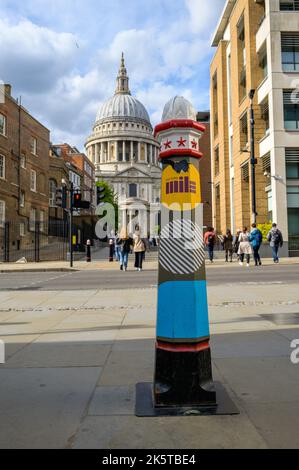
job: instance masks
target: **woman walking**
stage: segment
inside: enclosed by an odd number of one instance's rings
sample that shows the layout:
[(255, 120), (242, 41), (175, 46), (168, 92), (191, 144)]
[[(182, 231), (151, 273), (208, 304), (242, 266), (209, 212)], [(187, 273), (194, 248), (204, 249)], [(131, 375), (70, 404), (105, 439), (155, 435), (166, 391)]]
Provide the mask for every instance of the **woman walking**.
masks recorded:
[(252, 254), (252, 250), (250, 242), (250, 235), (247, 228), (248, 227), (244, 227), (242, 232), (240, 233), (239, 238), (239, 246), (238, 253), (240, 257), (239, 265), (243, 266), (244, 258), (246, 255), (247, 267), (251, 266), (250, 265), (250, 255)]
[(119, 254), (120, 270), (127, 271), (128, 263), (128, 259), (131, 248), (133, 244), (133, 240), (128, 235), (127, 231), (125, 227), (123, 227), (120, 232), (119, 236), (116, 241), (116, 243), (119, 247)]
[(133, 235), (133, 240), (134, 244), (133, 246), (133, 250), (135, 254), (135, 265), (136, 270), (141, 271), (142, 271), (142, 266), (146, 247), (144, 242), (141, 237), (141, 234), (139, 226), (135, 226), (135, 232)]
[(223, 239), (223, 247), (225, 251), (225, 262), (228, 262), (228, 258), (230, 258), (230, 262), (232, 263), (233, 259), (233, 236), (230, 229), (227, 229), (226, 234)]

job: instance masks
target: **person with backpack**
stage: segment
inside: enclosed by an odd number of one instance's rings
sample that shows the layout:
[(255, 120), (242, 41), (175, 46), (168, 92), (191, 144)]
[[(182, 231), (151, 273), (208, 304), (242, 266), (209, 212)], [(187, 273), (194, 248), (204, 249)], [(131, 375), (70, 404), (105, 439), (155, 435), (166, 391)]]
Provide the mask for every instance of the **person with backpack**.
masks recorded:
[(233, 236), (230, 229), (227, 229), (226, 234), (223, 238), (223, 242), (222, 244), (225, 251), (225, 262), (228, 262), (228, 258), (230, 258), (230, 262), (232, 263), (233, 259)]
[(127, 271), (129, 254), (131, 250), (131, 246), (133, 245), (133, 240), (128, 235), (127, 231), (125, 227), (123, 227), (120, 232), (119, 236), (116, 240), (116, 243), (119, 247), (119, 254), (120, 270)]
[(281, 231), (277, 228), (277, 224), (273, 222), (272, 227), (267, 236), (267, 239), (272, 249), (273, 259), (274, 263), (279, 263), (279, 258), (278, 254), (279, 250), (283, 245), (283, 237)]
[(216, 241), (216, 235), (213, 227), (209, 227), (207, 232), (205, 233), (204, 240), (205, 246), (206, 246), (208, 250), (209, 258), (210, 262), (213, 263), (214, 257), (214, 248)]
[(259, 252), (262, 243), (263, 237), (262, 232), (258, 229), (256, 224), (254, 222), (252, 225), (252, 230), (249, 237), (249, 241), (251, 242), (251, 246), (252, 246), (255, 263), (255, 266), (261, 266), (262, 264)]

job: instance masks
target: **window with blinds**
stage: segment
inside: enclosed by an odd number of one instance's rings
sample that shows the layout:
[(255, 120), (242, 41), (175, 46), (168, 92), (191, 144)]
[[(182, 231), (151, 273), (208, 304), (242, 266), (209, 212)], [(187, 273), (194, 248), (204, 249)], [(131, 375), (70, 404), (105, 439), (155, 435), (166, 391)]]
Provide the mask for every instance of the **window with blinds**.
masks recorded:
[(240, 141), (241, 151), (246, 149), (248, 145), (248, 120), (247, 111), (241, 116), (240, 121)]
[(299, 181), (299, 147), (297, 148), (286, 148), (285, 151), (286, 167), (286, 171), (287, 179), (293, 179), (291, 180), (298, 179)]
[(283, 11), (299, 11), (299, 0), (281, 0), (280, 3), (280, 10)]
[(261, 116), (261, 118), (264, 122), (265, 130), (265, 134), (268, 134), (270, 125), (269, 124), (269, 101), (267, 96), (264, 101), (260, 104)]
[(289, 72), (299, 71), (299, 32), (282, 32), (281, 35), (282, 60), (282, 67), (284, 71)]
[(266, 174), (271, 175), (271, 157), (270, 153), (266, 154), (267, 155), (262, 156), (262, 165), (263, 173), (268, 173)]
[(241, 166), (241, 177), (243, 182), (248, 183), (249, 183), (249, 162), (247, 162)]
[(285, 129), (290, 130), (299, 130), (299, 95), (298, 91), (294, 90), (284, 90), (283, 93), (284, 115), (284, 119)]

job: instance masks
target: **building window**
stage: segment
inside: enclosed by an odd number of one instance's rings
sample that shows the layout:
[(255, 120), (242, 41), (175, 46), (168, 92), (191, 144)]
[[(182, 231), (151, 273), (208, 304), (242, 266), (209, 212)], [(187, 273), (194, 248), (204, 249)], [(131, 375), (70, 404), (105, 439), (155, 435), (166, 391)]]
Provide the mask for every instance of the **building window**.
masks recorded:
[(5, 201), (1, 201), (0, 199), (0, 227), (2, 227), (3, 229), (5, 222)]
[(214, 136), (217, 136), (218, 134), (218, 86), (217, 75), (217, 71), (216, 71), (213, 77), (212, 81), (212, 85), (213, 91), (212, 90), (213, 96), (213, 113), (214, 117), (213, 120), (214, 132)]
[(248, 121), (247, 110), (240, 119), (240, 142), (241, 150), (247, 150), (248, 144)]
[(40, 232), (44, 232), (45, 230), (45, 212), (42, 210), (41, 209), (39, 216), (39, 226)]
[(36, 209), (32, 208), (30, 209), (29, 226), (30, 231), (34, 231), (35, 230), (36, 218)]
[(299, 148), (288, 148), (285, 150), (286, 164), (286, 175), (287, 179), (292, 179), (290, 180), (298, 179), (299, 181)]
[(26, 159), (25, 155), (21, 155), (20, 160), (20, 162), (21, 168), (26, 169)]
[(1, 155), (0, 156), (0, 177), (1, 179), (5, 179), (5, 156)]
[(243, 182), (248, 183), (249, 183), (249, 162), (245, 162), (241, 167), (241, 177)]
[(6, 116), (4, 116), (4, 115), (0, 113), (0, 134), (6, 136)]
[(299, 33), (281, 33), (281, 37), (282, 59), (282, 67), (284, 72), (290, 72), (299, 71)]
[(298, 0), (281, 0), (280, 3), (280, 10), (283, 11), (299, 11), (299, 4)]
[(30, 146), (30, 150), (33, 155), (37, 155), (37, 139), (33, 137), (31, 139)]
[(218, 145), (215, 149), (214, 154), (214, 173), (216, 177), (219, 173), (219, 147)]
[(295, 90), (283, 90), (284, 116), (284, 121), (285, 129), (292, 130), (299, 130), (299, 107), (298, 92)]
[(56, 207), (56, 196), (57, 184), (55, 180), (51, 179), (50, 178), (49, 185), (49, 203), (50, 207)]
[(266, 42), (262, 47), (258, 53), (259, 61), (259, 66), (262, 73), (262, 80), (264, 80), (268, 75), (268, 62), (267, 51), (267, 47)]
[(137, 184), (132, 184), (134, 183), (130, 184), (129, 185), (129, 197), (132, 198), (137, 197)]
[(20, 222), (20, 227), (19, 225), (20, 229), (20, 236), (23, 237), (25, 236), (25, 224), (24, 222)]
[(31, 191), (36, 192), (36, 187), (37, 175), (35, 170), (31, 170), (30, 176), (31, 174), (30, 181), (30, 187)]
[(238, 53), (239, 77), (239, 94), (240, 102), (246, 95), (247, 82), (246, 77), (246, 57), (245, 36), (245, 32), (244, 17), (242, 16), (238, 23), (237, 29), (238, 37)]
[[(270, 183), (268, 178), (271, 176), (271, 157), (270, 153), (265, 154), (267, 155), (262, 156), (262, 166), (263, 172), (265, 176), (267, 179), (267, 183)], [(268, 187), (269, 184), (267, 184)]]
[(261, 118), (263, 121), (264, 122), (265, 134), (266, 136), (269, 132), (269, 126), (270, 128), (269, 121), (269, 104), (268, 97), (266, 97), (262, 103), (260, 105), (261, 114)]
[(299, 186), (289, 186), (288, 185), (287, 190), (288, 208), (299, 208)]
[(21, 191), (20, 196), (20, 207), (23, 208), (25, 207), (25, 195), (24, 191)]

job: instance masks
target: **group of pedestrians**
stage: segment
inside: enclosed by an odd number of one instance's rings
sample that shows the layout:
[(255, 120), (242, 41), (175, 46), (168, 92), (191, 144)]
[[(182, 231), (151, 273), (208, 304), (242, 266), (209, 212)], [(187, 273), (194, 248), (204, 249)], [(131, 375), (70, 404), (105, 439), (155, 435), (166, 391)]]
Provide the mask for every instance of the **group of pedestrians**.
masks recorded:
[(127, 271), (128, 266), (129, 254), (134, 253), (135, 257), (135, 261), (134, 266), (137, 271), (142, 271), (143, 266), (143, 262), (145, 258), (145, 253), (147, 248), (147, 244), (145, 239), (141, 237), (141, 232), (140, 227), (136, 225), (134, 234), (130, 235), (125, 227), (122, 228), (119, 233), (113, 238), (109, 238), (109, 261), (113, 262), (113, 257), (115, 253), (116, 261), (120, 262), (120, 270)]
[[(255, 223), (253, 223), (251, 232), (249, 232), (247, 226), (237, 232), (236, 236), (234, 237), (230, 229), (228, 229), (222, 239), (222, 246), (225, 252), (225, 261), (233, 263), (233, 254), (236, 253), (240, 264), (242, 267), (246, 259), (246, 266), (249, 267), (251, 256), (253, 255), (255, 266), (261, 266), (262, 263), (259, 251), (263, 241), (263, 237), (262, 233)], [(273, 259), (274, 263), (279, 263), (279, 248), (283, 246), (283, 237), (281, 231), (277, 228), (277, 224), (273, 223), (272, 227), (267, 236), (267, 239), (272, 249)], [(217, 237), (214, 228), (209, 227), (204, 237), (204, 243), (207, 249), (210, 262), (213, 263), (214, 257), (214, 249), (217, 241)]]

